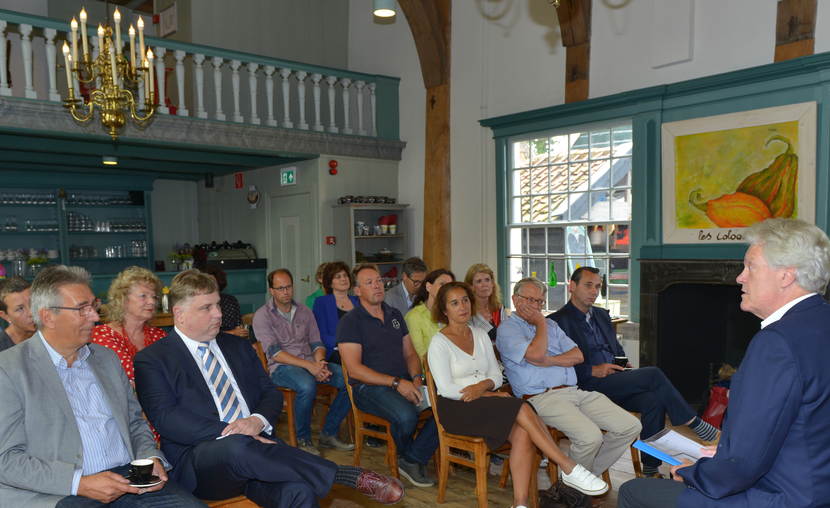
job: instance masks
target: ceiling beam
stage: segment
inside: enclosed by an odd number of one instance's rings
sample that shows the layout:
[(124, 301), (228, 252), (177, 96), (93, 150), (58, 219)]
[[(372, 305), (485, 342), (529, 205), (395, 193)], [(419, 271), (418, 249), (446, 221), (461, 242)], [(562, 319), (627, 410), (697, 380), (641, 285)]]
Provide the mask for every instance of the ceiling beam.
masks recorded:
[(562, 37), (562, 43), (566, 50), (565, 97), (565, 103), (575, 102), (588, 99), (589, 93), (590, 46), (591, 24), (591, 0), (562, 0), (556, 8)]
[(442, 85), (449, 82), (450, 68), (450, 33), (445, 29), (449, 24), (450, 9), (448, 0), (398, 0), (400, 6), (405, 15), (414, 39), (419, 58), (424, 83), (426, 88)]

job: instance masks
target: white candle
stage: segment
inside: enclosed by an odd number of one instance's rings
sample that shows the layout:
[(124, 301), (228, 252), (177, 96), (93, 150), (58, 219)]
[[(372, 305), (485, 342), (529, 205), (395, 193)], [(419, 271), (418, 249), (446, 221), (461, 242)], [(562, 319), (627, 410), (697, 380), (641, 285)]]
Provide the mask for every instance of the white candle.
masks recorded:
[[(149, 80), (149, 71), (145, 71), (144, 76), (145, 102), (150, 103), (151, 101), (150, 95)], [(141, 65), (146, 69), (148, 67), (147, 58), (142, 59)]]
[(154, 56), (152, 50), (148, 49), (147, 55), (149, 71), (149, 76), (150, 96), (152, 96), (155, 89), (154, 82), (154, 73), (153, 64)]
[(99, 23), (97, 31), (97, 34), (99, 38), (100, 49), (102, 50), (103, 48), (103, 44), (104, 30), (103, 26)]
[(117, 55), (121, 56), (122, 52), (121, 45), (122, 47), (120, 24), (121, 16), (119, 10), (116, 8), (113, 14), (113, 18), (115, 23), (115, 42)]
[(69, 91), (70, 99), (72, 95), (72, 81), (70, 69), (71, 65), (71, 58), (69, 54), (70, 50), (66, 42), (64, 42), (62, 50), (65, 59), (65, 63), (67, 82), (67, 86)]
[(118, 79), (116, 62), (114, 50), (111, 46), (109, 49), (109, 54), (111, 66), (112, 74), (112, 81), (113, 85), (118, 86)]
[(143, 19), (139, 17), (137, 22), (139, 38), (139, 53), (143, 59), (146, 54), (145, 48), (144, 35), (143, 33), (144, 25)]
[(135, 72), (135, 49), (134, 45), (135, 41), (135, 31), (134, 26), (130, 25), (128, 30), (129, 40), (130, 62), (132, 71)]
[(84, 58), (85, 60), (89, 59), (89, 55), (87, 33), (86, 25), (87, 15), (85, 9), (82, 8), (79, 17), (80, 17), (81, 27), (82, 42)]
[(71, 30), (72, 54), (72, 61), (77, 63), (78, 52), (77, 41), (77, 37), (78, 25), (77, 20), (73, 17), (70, 24)]

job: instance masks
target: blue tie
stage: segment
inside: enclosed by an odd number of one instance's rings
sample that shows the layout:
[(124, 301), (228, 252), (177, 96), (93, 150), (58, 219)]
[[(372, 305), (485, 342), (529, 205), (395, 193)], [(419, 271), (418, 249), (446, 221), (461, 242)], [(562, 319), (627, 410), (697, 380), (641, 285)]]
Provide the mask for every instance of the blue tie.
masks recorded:
[(208, 376), (209, 383), (220, 402), (220, 417), (222, 421), (229, 423), (235, 420), (241, 414), (241, 409), (236, 394), (228, 377), (218, 360), (210, 350), (208, 346), (203, 344), (197, 347), (202, 359), (202, 366)]

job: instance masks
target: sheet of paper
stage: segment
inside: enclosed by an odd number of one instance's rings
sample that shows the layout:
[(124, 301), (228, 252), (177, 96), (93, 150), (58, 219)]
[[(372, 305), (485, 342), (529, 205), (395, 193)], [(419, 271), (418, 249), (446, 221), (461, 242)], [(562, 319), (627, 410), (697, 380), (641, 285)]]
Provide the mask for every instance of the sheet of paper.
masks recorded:
[(701, 458), (701, 444), (671, 429), (664, 429), (650, 438), (643, 441), (648, 444), (679, 460), (687, 460), (694, 462)]

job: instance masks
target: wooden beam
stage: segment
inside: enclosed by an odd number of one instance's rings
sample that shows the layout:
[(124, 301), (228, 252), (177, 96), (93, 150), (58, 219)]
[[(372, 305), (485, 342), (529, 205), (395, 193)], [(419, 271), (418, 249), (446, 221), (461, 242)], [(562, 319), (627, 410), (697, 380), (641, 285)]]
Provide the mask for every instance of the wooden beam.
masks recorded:
[(588, 99), (589, 91), (590, 38), (591, 30), (591, 0), (562, 0), (557, 9), (563, 45), (566, 49), (565, 98), (565, 103), (569, 103)]
[(398, 0), (409, 23), (418, 53), (426, 92), (426, 125), (425, 142), (423, 258), (430, 268), (451, 267), (450, 146), (450, 58), (451, 0)]
[(780, 0), (777, 7), (776, 44), (774, 61), (776, 62), (813, 54), (814, 52), (817, 0)]

